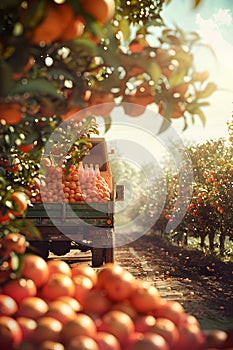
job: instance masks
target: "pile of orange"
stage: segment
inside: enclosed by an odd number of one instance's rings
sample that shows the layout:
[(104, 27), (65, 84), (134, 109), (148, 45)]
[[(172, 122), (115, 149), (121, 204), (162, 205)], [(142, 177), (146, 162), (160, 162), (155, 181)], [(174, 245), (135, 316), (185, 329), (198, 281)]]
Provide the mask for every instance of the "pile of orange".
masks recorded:
[(184, 308), (178, 301), (163, 299), (155, 286), (147, 282), (135, 278), (130, 272), (119, 265), (112, 263), (108, 263), (97, 272), (90, 266), (85, 264), (71, 267), (64, 261), (55, 259), (46, 261), (35, 255), (24, 255), (18, 275), (10, 278), (0, 286), (0, 336), (2, 349), (15, 350), (29, 349), (90, 350), (177, 350), (232, 349), (233, 343), (233, 331), (227, 332), (215, 329), (203, 332), (197, 318), (185, 312)]
[(61, 168), (57, 168), (51, 165), (46, 167), (46, 178), (44, 183), (41, 183), (41, 192), (39, 188), (34, 189), (35, 196), (30, 199), (33, 203), (37, 202), (64, 203), (78, 203), (82, 202), (91, 203), (106, 202), (110, 200), (111, 195), (111, 191), (107, 182), (101, 174), (89, 176), (85, 176), (85, 174), (80, 175), (78, 170), (76, 167), (72, 168), (67, 176), (63, 173)]

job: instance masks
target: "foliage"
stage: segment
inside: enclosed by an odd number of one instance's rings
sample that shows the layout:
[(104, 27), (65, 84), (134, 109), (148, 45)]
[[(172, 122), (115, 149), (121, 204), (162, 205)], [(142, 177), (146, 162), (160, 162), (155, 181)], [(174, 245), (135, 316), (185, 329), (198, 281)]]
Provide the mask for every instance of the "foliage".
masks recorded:
[[(187, 244), (189, 236), (198, 237), (202, 248), (206, 248), (205, 239), (207, 235), (209, 239), (209, 250), (214, 252), (215, 248), (223, 254), (225, 248), (224, 244), (226, 236), (233, 237), (233, 209), (232, 202), (233, 190), (232, 176), (233, 172), (232, 151), (232, 146), (225, 139), (221, 139), (207, 141), (201, 144), (194, 145), (187, 148), (188, 153), (191, 159), (194, 177), (191, 201), (188, 206), (187, 211), (182, 221), (170, 235), (176, 241), (182, 241)], [(166, 175), (167, 191), (167, 199), (162, 214), (155, 227), (164, 230), (168, 221), (173, 219), (174, 211), (174, 206), (176, 203), (179, 186), (186, 187), (179, 180), (179, 173), (169, 170)], [(156, 194), (158, 191), (158, 182), (152, 192)], [(219, 236), (219, 243), (215, 240)], [(181, 192), (181, 197), (185, 194)]]

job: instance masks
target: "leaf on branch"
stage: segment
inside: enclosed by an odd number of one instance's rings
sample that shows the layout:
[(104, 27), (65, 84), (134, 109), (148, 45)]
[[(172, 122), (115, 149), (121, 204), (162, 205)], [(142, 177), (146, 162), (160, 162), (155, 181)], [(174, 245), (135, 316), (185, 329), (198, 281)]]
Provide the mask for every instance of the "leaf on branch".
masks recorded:
[(125, 40), (126, 42), (129, 38), (131, 33), (130, 31), (130, 28), (128, 19), (127, 19), (123, 17), (120, 21), (119, 26), (120, 31), (122, 32)]
[(198, 7), (199, 4), (200, 6), (201, 0), (193, 0), (193, 7), (196, 8)]
[(53, 96), (62, 100), (64, 100), (64, 96), (62, 94), (56, 87), (54, 84), (42, 78), (38, 78), (36, 79), (28, 80), (27, 83), (18, 85), (12, 90), (13, 94), (21, 94), (28, 93), (48, 95)]
[(196, 93), (196, 97), (199, 98), (206, 98), (210, 96), (211, 94), (217, 90), (217, 85), (214, 83), (210, 83), (212, 82), (208, 83), (204, 90), (201, 91), (197, 91)]
[(46, 11), (47, 4), (46, 0), (40, 0), (38, 1), (32, 2), (31, 5), (27, 11), (24, 19), (24, 24), (26, 28), (31, 30), (37, 27), (38, 25), (43, 19), (45, 15)]
[(166, 119), (164, 119), (163, 118), (162, 123), (159, 129), (158, 134), (162, 134), (161, 133), (166, 131), (170, 126), (172, 124)]
[(206, 118), (204, 114), (201, 110), (202, 109), (197, 108), (199, 109), (194, 110), (193, 113), (194, 114), (198, 115), (203, 125), (204, 128), (206, 124)]
[(11, 65), (9, 65), (5, 63), (1, 63), (0, 66), (0, 75), (1, 79), (0, 90), (0, 97), (5, 97), (9, 94), (15, 83), (12, 77), (13, 72), (10, 66)]
[(185, 75), (186, 77), (187, 69), (184, 67), (180, 67), (177, 72), (178, 73), (176, 73), (172, 76), (168, 80), (169, 83), (171, 88), (181, 84), (184, 80)]
[(108, 116), (108, 117), (104, 119), (105, 125), (105, 133), (109, 130), (111, 126), (112, 120), (110, 116)]

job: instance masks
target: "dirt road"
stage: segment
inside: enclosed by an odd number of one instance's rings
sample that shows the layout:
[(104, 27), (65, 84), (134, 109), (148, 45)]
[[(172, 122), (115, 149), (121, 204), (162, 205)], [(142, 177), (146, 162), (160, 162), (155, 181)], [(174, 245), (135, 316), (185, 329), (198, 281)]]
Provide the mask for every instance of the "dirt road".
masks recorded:
[(150, 235), (141, 238), (130, 245), (117, 248), (115, 252), (115, 261), (123, 266), (130, 271), (137, 277), (147, 280), (154, 284), (159, 290), (163, 298), (179, 301), (184, 307), (186, 311), (197, 317), (201, 324), (203, 329), (220, 329), (227, 330), (233, 328), (233, 264), (227, 264), (222, 262), (211, 256), (207, 257), (201, 252), (189, 250), (183, 250), (182, 248), (165, 243), (158, 235)]

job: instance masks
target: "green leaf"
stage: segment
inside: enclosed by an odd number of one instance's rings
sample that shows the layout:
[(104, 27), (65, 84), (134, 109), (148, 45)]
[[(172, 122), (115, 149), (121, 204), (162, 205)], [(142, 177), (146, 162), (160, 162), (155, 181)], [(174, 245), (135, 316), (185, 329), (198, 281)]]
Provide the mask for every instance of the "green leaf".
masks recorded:
[(129, 38), (131, 33), (130, 30), (129, 23), (128, 19), (127, 19), (123, 17), (120, 22), (119, 24), (119, 28), (122, 32), (125, 40), (126, 42)]
[(26, 15), (24, 19), (24, 24), (27, 29), (31, 30), (37, 27), (40, 22), (42, 21), (45, 16), (46, 11), (47, 7), (47, 1), (45, 0), (41, 0), (33, 2), (29, 8), (26, 12)]
[(197, 91), (196, 93), (196, 97), (199, 98), (206, 98), (210, 96), (211, 94), (217, 90), (217, 85), (214, 83), (210, 83), (212, 82), (208, 83), (205, 89), (201, 91)]
[(169, 83), (171, 88), (181, 84), (184, 80), (185, 75), (186, 77), (187, 69), (185, 67), (181, 66), (178, 70), (177, 73), (176, 73), (172, 76), (168, 80)]
[(200, 109), (197, 109), (193, 111), (193, 115), (194, 114), (198, 115), (203, 125), (204, 128), (206, 124), (206, 118), (204, 114)]
[(17, 219), (15, 220), (14, 221), (14, 226), (20, 229), (20, 232), (26, 236), (26, 237), (35, 238), (40, 238), (41, 236), (41, 234), (39, 230), (34, 224), (31, 220), (27, 219)]
[(64, 100), (64, 96), (62, 94), (56, 87), (53, 83), (46, 80), (42, 78), (38, 78), (36, 79), (28, 80), (27, 83), (17, 85), (15, 89), (13, 90), (13, 94), (22, 94), (27, 93), (32, 94), (30, 93), (37, 94), (41, 94), (48, 95)]
[(0, 63), (0, 75), (1, 79), (0, 88), (0, 97), (6, 97), (10, 92), (14, 86), (15, 85), (15, 81), (13, 80), (12, 75), (13, 73), (11, 68), (10, 65), (7, 64), (3, 62), (4, 63)]
[(200, 5), (201, 1), (202, 0), (193, 0), (193, 7), (196, 8)]
[(110, 116), (108, 116), (108, 117), (104, 119), (105, 125), (105, 133), (109, 130), (111, 126), (112, 120)]
[(158, 132), (158, 134), (160, 134), (165, 131), (169, 128), (171, 124), (167, 119), (163, 119), (162, 122), (162, 123)]

